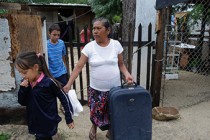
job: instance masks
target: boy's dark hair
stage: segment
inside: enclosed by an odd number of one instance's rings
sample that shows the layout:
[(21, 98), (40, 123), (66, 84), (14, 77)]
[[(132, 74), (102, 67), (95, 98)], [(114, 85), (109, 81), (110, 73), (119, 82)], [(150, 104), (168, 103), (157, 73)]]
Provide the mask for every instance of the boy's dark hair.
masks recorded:
[(58, 24), (54, 24), (50, 26), (48, 32), (49, 30), (49, 34), (50, 33), (54, 30), (60, 31), (61, 30), (59, 25)]
[(17, 65), (20, 69), (25, 70), (31, 69), (35, 64), (38, 64), (39, 68), (39, 71), (44, 73), (45, 75), (54, 80), (59, 88), (62, 88), (61, 83), (56, 80), (51, 74), (47, 66), (44, 56), (40, 55), (39, 55), (35, 52), (22, 52), (21, 54), (20, 52), (16, 58), (15, 63), (15, 67), (17, 67)]

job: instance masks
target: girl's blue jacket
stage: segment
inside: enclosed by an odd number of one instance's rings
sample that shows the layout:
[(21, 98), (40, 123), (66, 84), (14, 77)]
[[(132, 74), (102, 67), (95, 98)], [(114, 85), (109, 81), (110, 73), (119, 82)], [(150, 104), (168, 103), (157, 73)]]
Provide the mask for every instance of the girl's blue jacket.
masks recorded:
[(30, 84), (26, 87), (20, 86), (20, 88), (18, 94), (18, 101), (22, 106), (26, 106), (27, 119), (27, 123), (29, 131), (29, 133), (39, 136), (43, 137), (47, 137), (55, 135), (57, 132), (58, 123), (61, 121), (61, 117), (58, 115), (57, 98), (58, 97), (65, 110), (65, 115), (66, 123), (68, 124), (73, 122), (72, 117), (73, 109), (68, 97), (62, 90), (58, 88), (54, 81), (46, 76), (44, 76), (43, 79), (32, 88)]

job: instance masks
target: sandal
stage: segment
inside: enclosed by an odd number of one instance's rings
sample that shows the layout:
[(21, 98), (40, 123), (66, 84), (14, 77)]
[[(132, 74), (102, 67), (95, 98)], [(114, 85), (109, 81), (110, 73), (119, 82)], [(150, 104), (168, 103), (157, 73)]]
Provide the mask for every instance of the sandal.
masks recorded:
[(92, 140), (96, 140), (96, 131), (94, 135), (93, 129), (95, 128), (91, 127), (89, 134), (89, 139)]
[(108, 130), (106, 134), (106, 136), (109, 140), (110, 138), (110, 131)]

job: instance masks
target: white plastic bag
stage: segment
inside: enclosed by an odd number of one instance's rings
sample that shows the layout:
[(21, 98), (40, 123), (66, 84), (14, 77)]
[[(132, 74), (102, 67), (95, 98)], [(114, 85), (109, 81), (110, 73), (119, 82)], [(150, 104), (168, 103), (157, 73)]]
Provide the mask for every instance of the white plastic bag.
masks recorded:
[(77, 97), (76, 93), (74, 89), (70, 90), (69, 89), (68, 96), (69, 98), (73, 108), (73, 113), (74, 111), (73, 116), (78, 116), (81, 111), (82, 113), (83, 109), (83, 108)]

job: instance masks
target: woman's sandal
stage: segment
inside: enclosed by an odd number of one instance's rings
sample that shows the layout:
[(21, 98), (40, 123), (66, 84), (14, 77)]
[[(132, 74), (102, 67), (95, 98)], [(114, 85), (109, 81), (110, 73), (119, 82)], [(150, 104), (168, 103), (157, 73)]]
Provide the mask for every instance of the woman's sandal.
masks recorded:
[(93, 128), (94, 127), (92, 127), (89, 133), (89, 139), (92, 140), (96, 140), (96, 131), (94, 135)]
[(110, 138), (110, 131), (107, 131), (106, 136), (109, 140)]

